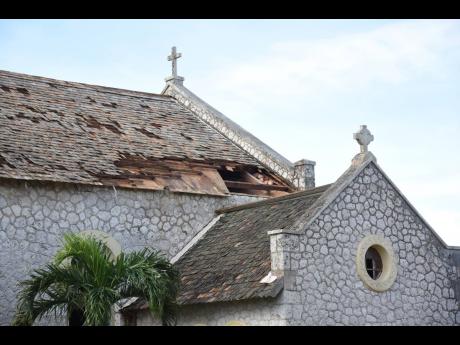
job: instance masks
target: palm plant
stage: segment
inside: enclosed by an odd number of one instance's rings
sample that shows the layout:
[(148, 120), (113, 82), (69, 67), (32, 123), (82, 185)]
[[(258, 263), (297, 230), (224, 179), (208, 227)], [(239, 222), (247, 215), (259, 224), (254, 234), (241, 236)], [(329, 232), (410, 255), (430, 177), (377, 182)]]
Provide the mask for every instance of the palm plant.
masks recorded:
[(19, 294), (16, 314), (12, 325), (31, 325), (46, 314), (53, 313), (57, 316), (67, 315), (67, 319), (80, 318), (84, 325), (109, 325), (111, 319), (112, 307), (122, 299), (134, 297), (139, 297), (148, 301), (150, 311), (166, 325), (175, 324), (175, 301), (179, 284), (179, 276), (177, 271), (159, 252), (147, 249), (126, 254), (122, 253), (114, 259), (112, 253), (104, 243), (91, 237), (84, 237), (73, 234), (65, 234), (63, 247), (56, 255), (53, 261), (43, 268), (34, 270), (30, 278), (20, 283), (22, 289)]

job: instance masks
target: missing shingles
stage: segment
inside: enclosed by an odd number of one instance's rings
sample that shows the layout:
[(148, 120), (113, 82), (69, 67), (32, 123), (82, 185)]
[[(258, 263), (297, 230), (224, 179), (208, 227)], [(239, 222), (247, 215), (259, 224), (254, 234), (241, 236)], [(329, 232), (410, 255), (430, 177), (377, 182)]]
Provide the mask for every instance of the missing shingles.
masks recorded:
[(133, 128), (137, 131), (149, 137), (158, 139), (162, 139), (161, 137), (143, 128)]
[(114, 124), (115, 126), (121, 129), (121, 125), (115, 120), (111, 120)]
[(102, 103), (103, 106), (114, 108), (117, 108), (117, 103), (112, 102), (110, 103)]
[(25, 105), (24, 107), (29, 110), (35, 113), (44, 114), (46, 113), (46, 111), (42, 111), (35, 108), (31, 106)]
[(48, 111), (56, 114), (59, 116), (63, 117), (64, 115), (62, 112), (54, 109), (52, 109)]
[(39, 123), (40, 121), (39, 119), (34, 117), (30, 117), (26, 116), (23, 112), (20, 112), (16, 114), (16, 117), (22, 119), (26, 119), (31, 121), (35, 123)]
[(28, 163), (33, 165), (40, 166), (40, 165), (33, 161), (28, 157), (25, 154), (21, 153), (20, 155), (22, 160), (28, 162)]
[(0, 166), (7, 166), (14, 169), (16, 167), (10, 163), (1, 155), (0, 156)]
[(87, 99), (91, 102), (89, 103), (97, 103), (96, 100), (89, 96), (87, 96), (86, 99)]
[(158, 124), (153, 122), (151, 123), (150, 124), (150, 125), (159, 129), (163, 126), (160, 124)]
[(180, 134), (185, 138), (190, 141), (194, 141), (192, 140), (194, 139), (181, 132)]
[(123, 134), (118, 128), (112, 125), (108, 124), (102, 124), (102, 126), (116, 134)]
[(27, 89), (23, 88), (18, 88), (17, 86), (16, 91), (24, 95), (30, 95), (30, 93)]
[(150, 107), (149, 106), (144, 104), (140, 104), (141, 107), (145, 109), (150, 109)]
[(53, 83), (47, 83), (50, 87), (55, 88), (57, 88), (57, 85)]
[(4, 91), (7, 92), (11, 92), (11, 88), (7, 87), (9, 86), (2, 85), (0, 88)]
[(57, 170), (68, 170), (67, 168), (62, 165), (57, 164), (52, 167), (59, 169)]
[[(103, 127), (111, 131), (116, 134), (124, 134), (118, 128), (110, 124), (101, 123), (93, 117), (91, 116), (90, 116), (87, 118), (83, 117), (84, 120), (88, 127), (93, 128), (102, 129), (102, 127)], [(119, 125), (117, 122), (116, 124), (119, 126)]]

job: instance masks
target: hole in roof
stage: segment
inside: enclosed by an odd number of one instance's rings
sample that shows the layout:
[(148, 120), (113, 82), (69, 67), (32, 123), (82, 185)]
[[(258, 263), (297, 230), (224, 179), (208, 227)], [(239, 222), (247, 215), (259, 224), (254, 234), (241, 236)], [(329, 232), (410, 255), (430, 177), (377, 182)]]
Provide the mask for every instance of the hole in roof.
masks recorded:
[(102, 103), (103, 106), (114, 108), (117, 108), (117, 103), (112, 102), (110, 103)]
[(154, 133), (151, 132), (143, 128), (133, 128), (137, 131), (149, 137), (158, 139), (162, 139), (162, 138)]
[(192, 141), (194, 140), (190, 137), (181, 132), (180, 135), (181, 133), (181, 137), (182, 136), (188, 140), (191, 141)]
[(24, 88), (16, 88), (16, 91), (24, 95), (28, 95), (30, 94), (28, 90)]

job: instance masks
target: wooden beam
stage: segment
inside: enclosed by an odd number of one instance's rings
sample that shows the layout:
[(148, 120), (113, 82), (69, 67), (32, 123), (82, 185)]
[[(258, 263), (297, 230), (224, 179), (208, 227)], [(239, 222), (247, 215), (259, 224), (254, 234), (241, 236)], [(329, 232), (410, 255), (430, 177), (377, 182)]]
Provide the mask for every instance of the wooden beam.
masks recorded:
[(227, 188), (246, 189), (261, 190), (272, 190), (285, 191), (289, 191), (289, 187), (287, 186), (272, 185), (262, 184), (256, 184), (247, 182), (231, 181), (224, 180), (225, 184), (226, 184)]

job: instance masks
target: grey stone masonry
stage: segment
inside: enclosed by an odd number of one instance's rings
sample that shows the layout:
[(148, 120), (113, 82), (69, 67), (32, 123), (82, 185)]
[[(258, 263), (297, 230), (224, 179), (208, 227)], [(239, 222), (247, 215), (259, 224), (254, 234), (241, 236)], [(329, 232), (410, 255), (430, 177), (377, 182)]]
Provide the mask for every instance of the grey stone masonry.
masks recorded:
[[(452, 248), (449, 250), (452, 264), (456, 271), (456, 277), (453, 279), (454, 293), (460, 309), (460, 248)], [(460, 313), (457, 313), (457, 318), (456, 322), (460, 325)]]
[[(240, 301), (201, 304), (195, 305), (181, 306), (178, 313), (177, 325), (182, 326), (266, 326), (279, 326), (286, 325), (286, 307), (282, 298), (270, 299), (244, 300)], [(137, 315), (137, 326), (144, 326), (161, 325), (157, 319), (153, 318), (148, 310), (140, 310)]]
[[(324, 195), (327, 202), (318, 197), (318, 206), (312, 205), (312, 209), (320, 212), (310, 214), (311, 222), (303, 222), (305, 227), (267, 230), (270, 240), (271, 272), (263, 281), (270, 281), (277, 277), (283, 277), (284, 289), (275, 299), (258, 299), (225, 303), (212, 303), (188, 305), (180, 309), (179, 324), (224, 325), (230, 323), (256, 325), (460, 325), (458, 296), (460, 292), (459, 283), (460, 251), (444, 244), (377, 165), (373, 156), (369, 152), (362, 156), (355, 157), (352, 165)], [(390, 288), (379, 293), (368, 288), (358, 275), (356, 258), (360, 242), (370, 235), (378, 235), (388, 240), (392, 249), (397, 269), (396, 279)], [(144, 309), (139, 315), (139, 321), (142, 325), (155, 323)]]
[[(354, 178), (303, 232), (298, 235), (298, 251), (289, 252), (289, 266), (291, 271), (295, 270), (295, 284), (285, 285), (283, 294), (290, 293), (290, 317), (286, 322), (292, 325), (459, 325), (458, 314), (459, 307), (455, 295), (456, 269), (452, 263), (450, 252), (419, 216), (413, 210), (376, 165), (372, 161)], [(358, 245), (364, 237), (371, 234), (380, 235), (389, 240), (395, 253), (397, 272), (396, 280), (389, 290), (382, 292), (375, 292), (366, 287), (357, 275), (356, 258)]]
[(299, 234), (295, 233), (289, 233), (283, 230), (273, 230), (267, 232), (270, 237), (271, 265), (271, 273), (275, 276), (283, 277), (284, 283), (284, 289), (289, 290), (295, 286), (297, 270), (297, 261), (295, 260), (299, 255)]
[(90, 230), (100, 230), (106, 232), (119, 242), (125, 252), (149, 246), (161, 250), (170, 258), (183, 248), (213, 217), (215, 209), (261, 199), (257, 197), (238, 195), (226, 197), (216, 197), (203, 195), (127, 189), (41, 182), (31, 182), (3, 179), (0, 183), (0, 325), (8, 325), (14, 313), (18, 289), (17, 283), (28, 276), (32, 269), (37, 268), (49, 261), (58, 249), (63, 233)]
[(173, 97), (181, 104), (194, 113), (200, 119), (228, 138), (255, 158), (265, 166), (300, 190), (309, 188), (314, 181), (314, 162), (306, 160), (302, 160), (308, 164), (308, 168), (296, 168), (294, 164), (265, 144), (224, 115), (201, 99), (183, 86), (182, 82), (174, 79), (167, 79), (167, 83), (162, 93)]
[(294, 177), (293, 182), (296, 187), (300, 190), (310, 189), (315, 187), (315, 172), (314, 168), (316, 163), (313, 161), (303, 159), (294, 163)]

